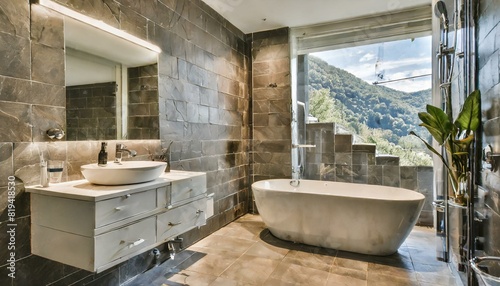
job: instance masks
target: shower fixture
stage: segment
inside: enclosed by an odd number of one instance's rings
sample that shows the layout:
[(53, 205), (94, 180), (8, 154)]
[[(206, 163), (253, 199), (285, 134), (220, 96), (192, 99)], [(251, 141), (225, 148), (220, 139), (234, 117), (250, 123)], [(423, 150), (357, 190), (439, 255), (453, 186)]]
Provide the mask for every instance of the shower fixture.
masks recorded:
[(434, 12), (437, 17), (441, 19), (441, 22), (443, 26), (443, 29), (447, 31), (448, 29), (448, 22), (449, 24), (446, 6), (444, 2), (443, 1), (439, 1), (435, 4), (434, 8)]

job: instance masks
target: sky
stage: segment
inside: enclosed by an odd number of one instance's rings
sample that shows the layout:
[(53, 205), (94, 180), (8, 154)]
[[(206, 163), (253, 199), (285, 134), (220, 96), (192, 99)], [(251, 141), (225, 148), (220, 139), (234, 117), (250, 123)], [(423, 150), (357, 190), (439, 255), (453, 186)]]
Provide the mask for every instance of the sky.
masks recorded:
[(432, 55), (431, 40), (431, 36), (402, 40), (335, 50), (313, 53), (311, 55), (321, 58), (329, 64), (347, 71), (371, 84), (376, 81), (380, 82), (428, 74), (428, 76), (382, 84), (387, 87), (407, 92), (412, 92), (431, 88), (431, 59)]

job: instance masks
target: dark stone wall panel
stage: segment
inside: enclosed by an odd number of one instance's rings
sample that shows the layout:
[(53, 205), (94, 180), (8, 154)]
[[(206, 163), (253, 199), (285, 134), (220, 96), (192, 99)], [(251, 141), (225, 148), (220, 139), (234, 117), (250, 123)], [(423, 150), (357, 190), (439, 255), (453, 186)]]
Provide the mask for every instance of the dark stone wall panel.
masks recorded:
[[(500, 152), (500, 131), (499, 127), (500, 117), (500, 101), (498, 96), (500, 89), (500, 68), (499, 64), (500, 52), (500, 43), (498, 40), (500, 33), (500, 17), (498, 12), (500, 8), (500, 2), (495, 0), (479, 0), (479, 6), (478, 31), (476, 39), (478, 43), (477, 52), (479, 61), (478, 65), (479, 69), (478, 79), (482, 97), (483, 135), (483, 148), (488, 145), (492, 146), (493, 152)], [(500, 170), (491, 170), (488, 166), (484, 165), (480, 175), (480, 183), (489, 193), (485, 201), (487, 206), (479, 206), (478, 210), (486, 214), (488, 218), (485, 225), (485, 250), (488, 255), (500, 256), (500, 240), (498, 239), (500, 220)]]
[(30, 44), (29, 39), (19, 37), (10, 34), (0, 33), (0, 42), (4, 48), (0, 50), (0, 75), (8, 76), (18, 78), (26, 79), (30, 79)]
[(29, 19), (30, 15), (29, 7), (29, 0), (3, 0), (0, 11), (0, 33), (4, 33), (17, 36), (19, 37), (28, 38), (30, 37), (30, 23)]
[(32, 41), (45, 45), (56, 48), (64, 49), (64, 26), (63, 19), (61, 15), (48, 9), (38, 5), (32, 5), (31, 8), (31, 17), (32, 21), (31, 30), (31, 37)]
[(55, 48), (39, 44), (32, 43), (31, 59), (32, 61), (32, 79), (39, 82), (52, 84), (61, 86), (65, 86), (65, 67), (64, 50), (61, 48)]
[[(104, 22), (109, 25), (114, 27), (119, 28), (119, 18), (120, 6), (116, 1), (112, 0), (91, 0), (87, 1), (75, 0), (57, 0), (55, 1), (65, 6), (82, 14), (95, 18)], [(133, 1), (136, 2), (144, 2), (142, 1)]]
[(33, 140), (34, 142), (47, 141), (51, 140), (46, 136), (46, 131), (51, 128), (61, 128), (66, 131), (66, 112), (65, 108), (59, 107), (46, 106), (38, 105), (33, 105), (32, 114), (32, 122), (36, 122), (37, 124), (33, 126), (32, 132)]
[(31, 114), (32, 110), (30, 105), (24, 104), (6, 102), (0, 101), (0, 120), (2, 123), (0, 126), (0, 142), (15, 142), (30, 141), (32, 137), (32, 127), (30, 123)]
[[(149, 132), (155, 129), (161, 134), (161, 140), (120, 141), (139, 153), (139, 157), (147, 160), (149, 154), (157, 153), (172, 142), (172, 168), (208, 172), (208, 189), (216, 194), (216, 213), (205, 226), (189, 233), (187, 241), (196, 241), (247, 212), (249, 204), (249, 164), (251, 107), (249, 81), (249, 48), (243, 34), (201, 1), (174, 0), (148, 0), (144, 1), (120, 0), (56, 0), (62, 5), (161, 46), (162, 53), (159, 57), (158, 90), (160, 100), (158, 105), (150, 104), (150, 90), (140, 90), (142, 86), (152, 86), (150, 81), (141, 79), (132, 84), (138, 88), (130, 100), (139, 107), (133, 112), (138, 118), (133, 120), (139, 127), (130, 132)], [(13, 173), (26, 185), (39, 184), (40, 154), (47, 159), (57, 159), (66, 161), (63, 181), (81, 179), (80, 165), (96, 161), (100, 141), (50, 142), (43, 133), (50, 127), (65, 126), (65, 94), (64, 53), (62, 33), (63, 23), (60, 16), (40, 6), (30, 5), (28, 0), (6, 0), (0, 2), (0, 10), (9, 16), (0, 18), (0, 118), (6, 127), (0, 127), (0, 152), (0, 170)], [(15, 281), (0, 281), (2, 285), (35, 282), (41, 285), (119, 285), (151, 265), (150, 261), (137, 258), (99, 274), (89, 273), (32, 255), (23, 247), (18, 268), (24, 276)], [(281, 176), (289, 170), (280, 163), (263, 167), (263, 172), (271, 171)], [(20, 213), (25, 221), (30, 220), (29, 201), (20, 198)], [(272, 122), (282, 128), (287, 121), (287, 112), (275, 115)], [(159, 111), (159, 124), (141, 117)], [(94, 116), (79, 113), (70, 115), (90, 123)], [(289, 138), (279, 142), (279, 149), (289, 153)], [(18, 241), (30, 241), (30, 234), (22, 231)], [(141, 78), (151, 75), (150, 71), (144, 70), (136, 74)], [(284, 152), (275, 157), (289, 165)], [(4, 198), (6, 187), (1, 185), (0, 198)], [(94, 125), (106, 125), (103, 121)], [(68, 125), (77, 123), (69, 120)], [(144, 263), (137, 267), (137, 261)], [(5, 215), (5, 208), (0, 211)]]

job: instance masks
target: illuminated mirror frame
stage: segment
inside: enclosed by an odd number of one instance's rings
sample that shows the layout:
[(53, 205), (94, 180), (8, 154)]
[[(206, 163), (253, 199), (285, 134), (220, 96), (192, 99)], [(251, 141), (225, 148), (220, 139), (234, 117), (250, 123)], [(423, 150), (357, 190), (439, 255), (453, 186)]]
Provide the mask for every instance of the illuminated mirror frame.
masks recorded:
[[(158, 62), (158, 56), (162, 51), (159, 47), (119, 29), (100, 21), (70, 9), (51, 0), (38, 0), (39, 5), (57, 12), (64, 16), (69, 17), (65, 21), (65, 44), (73, 49), (85, 51), (91, 54), (94, 54), (128, 66), (135, 66), (139, 64)], [(123, 97), (117, 97), (117, 107), (121, 105), (121, 112), (117, 113), (117, 120), (122, 123), (117, 127), (116, 139), (123, 139), (123, 132), (122, 128), (126, 128), (128, 111), (125, 102), (120, 102)], [(102, 42), (103, 44), (99, 46), (94, 45), (95, 40), (91, 41), (84, 39), (83, 35), (89, 34), (89, 30), (100, 39), (96, 42)], [(119, 53), (100, 48), (100, 46), (118, 46), (123, 53)], [(126, 84), (122, 82), (119, 88), (118, 94), (126, 91)], [(121, 74), (117, 74), (117, 78), (126, 76), (127, 70), (122, 68)], [(79, 32), (72, 32), (73, 30)], [(139, 60), (133, 61), (137, 58)], [(124, 101), (128, 99), (123, 98)]]
[(124, 31), (111, 26), (103, 22), (87, 16), (70, 9), (51, 0), (38, 0), (38, 4), (45, 7), (82, 22), (109, 33), (110, 34), (120, 38), (126, 40), (131, 43), (135, 44), (148, 49), (157, 54), (161, 53), (162, 50), (159, 47), (139, 38), (132, 35)]

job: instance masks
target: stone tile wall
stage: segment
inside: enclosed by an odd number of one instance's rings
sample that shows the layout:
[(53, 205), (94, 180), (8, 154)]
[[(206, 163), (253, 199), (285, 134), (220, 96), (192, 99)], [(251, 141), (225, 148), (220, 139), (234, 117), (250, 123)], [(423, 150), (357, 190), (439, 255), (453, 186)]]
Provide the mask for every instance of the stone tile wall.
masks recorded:
[(424, 207), (417, 222), (420, 225), (433, 225), (433, 212), (432, 208), (433, 194), (433, 167), (412, 167), (399, 165), (399, 157), (388, 155), (376, 155), (376, 144), (352, 144), (353, 138), (351, 134), (335, 134), (335, 123), (311, 123), (306, 126), (307, 134), (307, 144), (314, 144), (316, 148), (308, 148), (306, 154), (306, 163), (304, 177), (308, 179), (354, 183), (359, 183), (397, 187), (418, 191), (426, 197)]
[(158, 88), (158, 69), (157, 64), (147, 66), (128, 68), (128, 121), (126, 138), (131, 139), (159, 139), (159, 111)]
[[(250, 103), (248, 83), (249, 55), (246, 36), (199, 0), (152, 0), (144, 1), (114, 0), (104, 1), (56, 0), (63, 5), (158, 45), (162, 50), (158, 61), (159, 124), (160, 140), (119, 140), (139, 153), (139, 159), (144, 159), (173, 143), (171, 147), (172, 168), (207, 172), (208, 190), (215, 194), (215, 214), (204, 227), (192, 231), (184, 236), (185, 246), (216, 230), (247, 211), (249, 179)], [(119, 285), (151, 265), (152, 258), (148, 252), (97, 275), (32, 255), (30, 248), (30, 196), (24, 192), (24, 185), (38, 184), (39, 178), (39, 153), (47, 158), (67, 161), (63, 180), (81, 179), (80, 165), (97, 161), (100, 141), (50, 141), (45, 134), (46, 130), (59, 125), (66, 129), (66, 105), (64, 81), (64, 57), (63, 20), (60, 15), (27, 0), (1, 0), (0, 5), (0, 126), (0, 217), (0, 245), (7, 245), (9, 239), (6, 230), (9, 175), (16, 175), (16, 279), (8, 279), (6, 263), (9, 254), (4, 246), (0, 250), (0, 285)], [(118, 141), (108, 141), (110, 147)], [(109, 160), (113, 159), (111, 151)]]
[(77, 140), (111, 140), (116, 139), (117, 126), (116, 109), (116, 82), (105, 83), (73, 86), (66, 87), (66, 140), (76, 141)]
[(257, 33), (250, 35), (252, 62), (252, 132), (253, 136), (251, 157), (252, 171), (252, 182), (273, 178), (291, 178), (291, 127), (291, 94), (290, 71), (290, 54), (288, 28), (270, 31)]
[[(500, 9), (500, 2), (491, 0), (479, 0), (479, 17), (477, 26), (478, 28), (476, 38), (478, 45), (477, 51), (478, 57), (477, 63), (479, 72), (478, 75), (478, 87), (481, 91), (482, 95), (482, 101), (483, 143), (483, 148), (491, 144), (493, 152), (500, 153), (500, 69), (499, 65), (500, 51), (500, 42), (498, 41), (500, 33), (500, 20), (498, 12)], [(487, 207), (478, 210), (488, 215), (484, 227), (484, 234), (485, 238), (484, 251), (489, 255), (500, 256), (500, 241), (498, 237), (500, 230), (500, 169), (492, 170), (485, 164), (482, 169), (480, 183), (488, 192), (485, 200)]]

